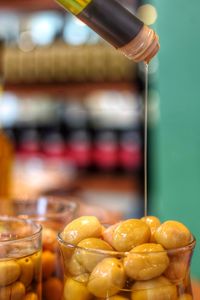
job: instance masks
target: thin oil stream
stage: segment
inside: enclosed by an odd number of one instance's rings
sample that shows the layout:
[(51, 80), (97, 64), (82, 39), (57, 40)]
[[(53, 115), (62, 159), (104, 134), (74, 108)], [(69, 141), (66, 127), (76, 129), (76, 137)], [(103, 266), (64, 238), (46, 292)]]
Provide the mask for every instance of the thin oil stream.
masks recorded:
[(148, 63), (144, 63), (145, 75), (145, 86), (144, 105), (144, 216), (147, 216), (148, 212), (148, 178), (147, 171), (148, 173), (147, 164), (147, 160), (148, 142)]

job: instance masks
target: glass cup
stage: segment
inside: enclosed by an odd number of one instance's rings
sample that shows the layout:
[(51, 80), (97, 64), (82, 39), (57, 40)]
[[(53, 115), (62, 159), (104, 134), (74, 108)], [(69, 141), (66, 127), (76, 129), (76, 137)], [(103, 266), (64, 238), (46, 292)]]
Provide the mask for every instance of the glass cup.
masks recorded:
[(60, 253), (57, 241), (57, 233), (64, 228), (66, 224), (74, 219), (77, 209), (77, 205), (75, 202), (62, 199), (54, 197), (44, 197), (42, 196), (36, 199), (21, 199), (13, 200), (12, 203), (14, 213), (19, 217), (25, 219), (30, 219), (42, 225), (43, 228), (42, 233), (42, 300), (59, 300), (62, 298), (63, 286), (63, 270)]
[(41, 225), (35, 223), (29, 220), (22, 220), (11, 217), (0, 217), (0, 300), (9, 300), (11, 299), (16, 300), (20, 299), (27, 300), (41, 300), (41, 229), (42, 231)]
[(83, 248), (66, 243), (62, 237), (62, 233), (58, 233), (58, 239), (64, 263), (65, 279), (63, 294), (63, 300), (104, 300), (170, 300), (193, 300), (190, 278), (190, 265), (191, 259), (195, 245), (195, 239), (191, 240), (190, 244), (184, 247), (171, 250), (166, 250), (158, 252), (124, 252), (106, 251), (99, 249), (89, 249)]

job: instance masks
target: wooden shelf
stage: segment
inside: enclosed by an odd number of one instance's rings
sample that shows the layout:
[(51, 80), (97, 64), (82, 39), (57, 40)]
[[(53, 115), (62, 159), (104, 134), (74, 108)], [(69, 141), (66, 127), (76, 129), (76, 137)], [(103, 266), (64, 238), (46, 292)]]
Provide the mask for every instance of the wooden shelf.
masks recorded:
[(49, 10), (54, 9), (61, 9), (59, 5), (54, 1), (56, 0), (1, 0), (0, 3), (0, 10), (4, 10), (27, 11)]
[(61, 95), (59, 96), (68, 95), (78, 95), (76, 96), (84, 95), (90, 92), (98, 90), (107, 90), (126, 91), (137, 92), (137, 87), (135, 83), (135, 85), (131, 82), (107, 82), (103, 83), (77, 83), (45, 84), (10, 84), (6, 84), (5, 86), (5, 90), (8, 91), (21, 95), (34, 94), (40, 94)]
[(79, 176), (75, 181), (75, 186), (76, 186), (82, 190), (92, 190), (105, 191), (126, 192), (137, 193), (139, 192), (141, 188), (140, 183), (138, 176), (130, 175), (123, 175), (119, 176), (115, 175), (108, 175), (96, 174), (88, 175), (84, 174), (81, 176), (80, 174)]

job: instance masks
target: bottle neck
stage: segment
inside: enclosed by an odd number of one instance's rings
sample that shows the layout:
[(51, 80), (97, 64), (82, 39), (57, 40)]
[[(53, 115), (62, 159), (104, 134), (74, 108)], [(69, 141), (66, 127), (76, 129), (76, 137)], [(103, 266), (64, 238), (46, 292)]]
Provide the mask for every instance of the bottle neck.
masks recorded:
[(129, 43), (122, 47), (118, 49), (121, 53), (130, 59), (136, 62), (145, 61), (143, 62), (149, 63), (149, 62), (157, 53), (160, 47), (159, 43), (159, 39), (157, 35), (152, 29), (145, 25), (144, 25), (136, 37), (129, 42)]

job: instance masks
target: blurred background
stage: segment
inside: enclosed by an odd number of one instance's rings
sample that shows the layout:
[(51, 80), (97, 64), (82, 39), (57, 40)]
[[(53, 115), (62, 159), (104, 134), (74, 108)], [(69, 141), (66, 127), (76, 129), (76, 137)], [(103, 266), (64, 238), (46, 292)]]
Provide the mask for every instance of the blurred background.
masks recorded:
[[(144, 133), (143, 110), (144, 82), (144, 66), (129, 61), (118, 53), (82, 23), (64, 11), (53, 0), (9, 0), (0, 0), (0, 22), (1, 84), (0, 119), (1, 128), (0, 139), (0, 196), (4, 198), (31, 198), (40, 195), (56, 195), (64, 197), (73, 196), (90, 207), (94, 205), (100, 206), (114, 218), (142, 217), (144, 211), (143, 198), (143, 139)], [(155, 1), (123, 0), (123, 5), (135, 13), (148, 25), (152, 25), (160, 35), (161, 47), (160, 55), (152, 60), (149, 69), (149, 148), (148, 158), (149, 212), (159, 216), (161, 220), (176, 219), (185, 223), (199, 237), (198, 221), (199, 169), (198, 100), (198, 56), (200, 45), (196, 45), (196, 29), (199, 22), (197, 13), (199, 4), (194, 0), (194, 6), (184, 0)], [(194, 277), (200, 277), (200, 269), (197, 250), (193, 268)]]

